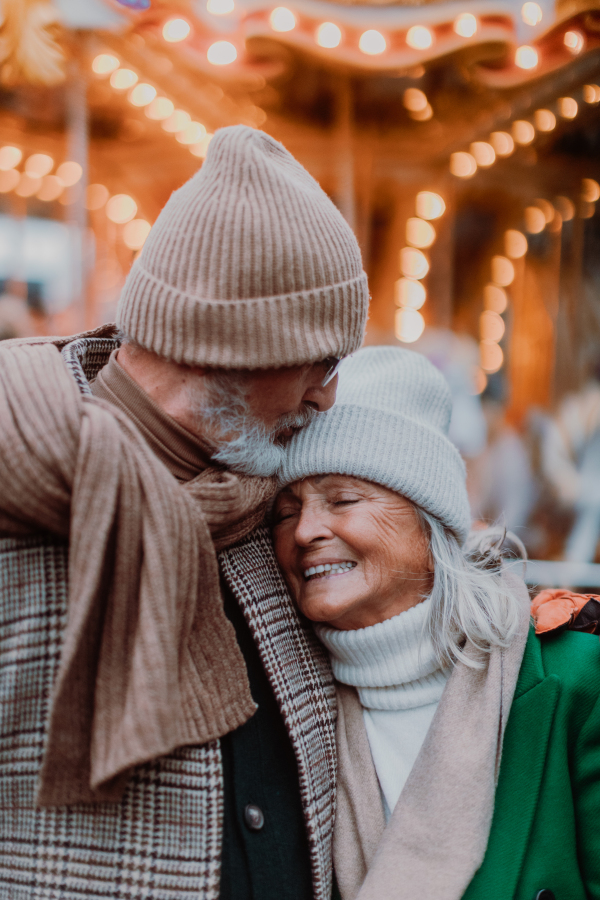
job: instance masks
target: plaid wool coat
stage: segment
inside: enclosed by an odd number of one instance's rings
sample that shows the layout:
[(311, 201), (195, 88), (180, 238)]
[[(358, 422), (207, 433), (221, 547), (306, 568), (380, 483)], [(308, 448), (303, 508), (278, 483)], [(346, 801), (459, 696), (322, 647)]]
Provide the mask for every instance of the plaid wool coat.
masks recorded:
[[(48, 719), (67, 615), (68, 548), (65, 543), (42, 536), (0, 539), (0, 900), (211, 900), (219, 894), (223, 801), (223, 780), (219, 740), (200, 746), (182, 748), (134, 771), (121, 803), (37, 809), (34, 804), (35, 787), (42, 760)], [(331, 850), (335, 789), (335, 693), (327, 656), (308, 625), (298, 618), (275, 561), (269, 534), (264, 527), (219, 555), (220, 570), (245, 614), (282, 713), (298, 763), (301, 795), (309, 841), (315, 900), (328, 900), (331, 895)], [(83, 393), (117, 344), (113, 338), (79, 338), (61, 351), (68, 367)]]

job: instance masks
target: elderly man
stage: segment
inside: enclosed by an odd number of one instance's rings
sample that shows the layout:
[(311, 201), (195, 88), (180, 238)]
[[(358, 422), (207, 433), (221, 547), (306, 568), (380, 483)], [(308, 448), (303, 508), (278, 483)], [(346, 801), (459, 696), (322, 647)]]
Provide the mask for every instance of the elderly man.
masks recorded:
[(275, 473), (285, 439), (334, 402), (336, 362), (360, 346), (366, 317), (367, 285), (354, 235), (319, 186), (280, 144), (261, 132), (238, 126), (217, 132), (202, 170), (168, 200), (127, 280), (118, 309), (118, 324), (75, 339), (7, 342), (0, 353), (0, 898), (170, 900), (304, 900), (330, 897), (334, 775), (333, 690), (327, 662), (289, 600), (261, 522), (275, 490)]

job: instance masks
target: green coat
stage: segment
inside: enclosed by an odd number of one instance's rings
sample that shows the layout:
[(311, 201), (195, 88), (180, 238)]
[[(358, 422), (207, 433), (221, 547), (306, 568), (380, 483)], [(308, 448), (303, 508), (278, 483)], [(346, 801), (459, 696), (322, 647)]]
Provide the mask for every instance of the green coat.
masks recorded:
[(598, 636), (569, 632), (538, 638), (532, 631), (529, 637), (507, 726), (493, 819), (487, 851), (483, 862), (464, 895), (463, 900), (534, 900), (538, 891), (549, 888), (558, 900), (600, 900), (600, 640)]

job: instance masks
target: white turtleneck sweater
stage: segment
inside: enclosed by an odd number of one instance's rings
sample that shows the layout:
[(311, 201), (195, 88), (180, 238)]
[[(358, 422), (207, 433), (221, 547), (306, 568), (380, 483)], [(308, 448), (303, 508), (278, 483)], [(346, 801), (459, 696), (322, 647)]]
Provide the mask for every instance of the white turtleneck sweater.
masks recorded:
[(334, 675), (338, 681), (356, 687), (363, 710), (364, 721), (374, 764), (383, 796), (386, 819), (390, 817), (423, 743), (445, 686), (450, 669), (442, 670), (437, 662), (431, 642), (423, 631), (431, 600), (427, 599), (414, 607), (388, 620), (366, 628), (349, 631), (342, 631), (320, 624), (315, 626), (318, 635), (329, 651)]

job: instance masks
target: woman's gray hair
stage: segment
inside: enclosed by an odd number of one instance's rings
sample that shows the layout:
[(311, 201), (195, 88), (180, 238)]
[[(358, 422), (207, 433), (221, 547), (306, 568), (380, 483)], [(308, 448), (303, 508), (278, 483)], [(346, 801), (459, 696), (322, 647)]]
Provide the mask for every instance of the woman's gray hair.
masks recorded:
[[(459, 661), (476, 668), (479, 664), (464, 654), (465, 642), (470, 642), (486, 653), (497, 647), (508, 647), (518, 628), (520, 600), (506, 584), (501, 571), (503, 555), (501, 548), (506, 534), (505, 529), (495, 527), (471, 532), (462, 548), (455, 535), (436, 518), (421, 508), (415, 507), (424, 531), (429, 536), (429, 546), (434, 566), (434, 579), (431, 594), (431, 605), (426, 628), (440, 663), (445, 666)], [(510, 538), (522, 559), (526, 558), (525, 547), (512, 534)]]

